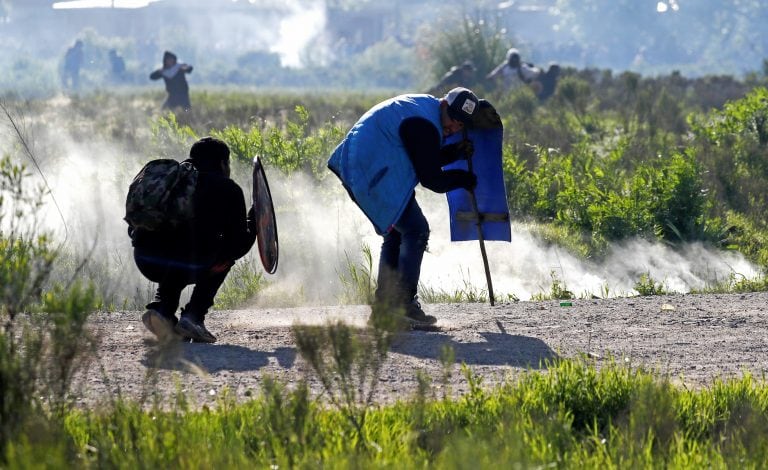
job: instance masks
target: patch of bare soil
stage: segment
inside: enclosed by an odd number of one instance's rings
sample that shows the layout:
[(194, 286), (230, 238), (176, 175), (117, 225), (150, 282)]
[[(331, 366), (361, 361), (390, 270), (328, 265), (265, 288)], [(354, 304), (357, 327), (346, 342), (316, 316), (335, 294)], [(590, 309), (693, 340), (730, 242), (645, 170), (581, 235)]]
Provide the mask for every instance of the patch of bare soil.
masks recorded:
[[(688, 386), (705, 386), (717, 378), (738, 377), (747, 370), (760, 377), (768, 367), (768, 320), (765, 316), (768, 293), (709, 295), (680, 295), (572, 301), (572, 306), (561, 306), (559, 301), (504, 303), (492, 307), (487, 304), (425, 304), (424, 310), (438, 318), (439, 332), (414, 331), (398, 335), (381, 375), (376, 399), (382, 403), (405, 398), (415, 393), (417, 370), (430, 374), (435, 384), (443, 383), (442, 347), (448, 345), (454, 349), (456, 359), (448, 385), (453, 394), (467, 391), (466, 381), (459, 369), (464, 362), (490, 386), (525, 370), (546, 370), (546, 360), (587, 354), (600, 364), (610, 358), (654, 370)], [(308, 366), (299, 358), (290, 332), (293, 323), (320, 324), (339, 319), (363, 328), (370, 311), (368, 306), (334, 306), (328, 307), (274, 308), (209, 313), (206, 324), (218, 338), (218, 344), (173, 343), (162, 347), (141, 324), (141, 312), (100, 313), (92, 317), (93, 330), (100, 338), (97, 357), (87, 371), (78, 378), (76, 390), (83, 406), (105, 401), (120, 394), (124, 398), (146, 400), (158, 395), (165, 398), (181, 390), (197, 405), (212, 404), (226, 389), (240, 401), (259, 393), (262, 377), (269, 376), (290, 385), (306, 377), (315, 393), (323, 392)]]

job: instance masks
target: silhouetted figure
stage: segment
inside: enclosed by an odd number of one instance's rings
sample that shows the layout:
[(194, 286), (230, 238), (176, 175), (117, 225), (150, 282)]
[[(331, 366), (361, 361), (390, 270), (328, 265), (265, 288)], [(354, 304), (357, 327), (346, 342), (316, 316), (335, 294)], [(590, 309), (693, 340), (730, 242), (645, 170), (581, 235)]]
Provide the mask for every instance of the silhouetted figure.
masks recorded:
[(84, 58), (83, 47), (83, 43), (81, 40), (77, 40), (72, 47), (67, 50), (65, 54), (62, 75), (62, 87), (74, 90), (78, 90), (80, 85), (79, 78), (79, 74)]
[(187, 112), (191, 107), (188, 84), (184, 75), (192, 72), (193, 68), (191, 65), (177, 62), (177, 56), (169, 51), (165, 51), (163, 57), (163, 68), (153, 71), (150, 75), (150, 79), (157, 80), (161, 78), (164, 80), (166, 89), (168, 96), (162, 107), (166, 109), (181, 108)]
[[(195, 187), (187, 202), (192, 205), (194, 218), (178, 226), (162, 226), (154, 231), (129, 224), (128, 232), (134, 248), (134, 259), (139, 270), (147, 279), (158, 284), (153, 301), (148, 304), (142, 318), (144, 325), (160, 339), (169, 339), (178, 336), (200, 342), (214, 343), (217, 339), (204, 325), (205, 316), (214, 303), (214, 297), (235, 263), (251, 249), (256, 239), (256, 215), (253, 205), (246, 213), (246, 204), (242, 188), (230, 178), (230, 150), (224, 141), (206, 136), (193, 144), (185, 163), (191, 163), (197, 171)], [(181, 309), (180, 319), (176, 315), (182, 290), (189, 285), (194, 285), (189, 302)]]
[(508, 90), (514, 88), (521, 82), (530, 86), (540, 101), (544, 101), (554, 93), (559, 75), (560, 69), (559, 65), (552, 63), (546, 72), (531, 63), (521, 61), (519, 51), (515, 48), (510, 48), (507, 52), (505, 61), (500, 64), (486, 76), (486, 79), (495, 82), (501, 79)]
[(125, 80), (125, 75), (126, 69), (124, 59), (119, 55), (115, 49), (110, 49), (109, 54), (109, 58), (111, 69), (110, 68), (111, 76), (112, 80), (116, 82), (121, 82)]
[(555, 91), (560, 72), (560, 68), (558, 64), (554, 63), (551, 63), (547, 71), (539, 75), (538, 81), (541, 85), (537, 95), (540, 101), (544, 101), (553, 95)]
[(428, 90), (427, 94), (438, 95), (446, 91), (458, 87), (469, 87), (474, 84), (476, 68), (471, 60), (467, 60), (459, 66), (453, 66), (446, 72), (438, 83)]

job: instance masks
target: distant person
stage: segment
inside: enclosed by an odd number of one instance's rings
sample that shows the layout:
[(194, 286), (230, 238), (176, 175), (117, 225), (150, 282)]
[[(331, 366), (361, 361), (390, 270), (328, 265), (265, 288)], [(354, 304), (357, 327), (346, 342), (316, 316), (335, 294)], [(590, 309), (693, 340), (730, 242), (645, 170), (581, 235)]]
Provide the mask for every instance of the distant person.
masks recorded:
[(177, 56), (171, 52), (165, 51), (163, 57), (163, 64), (162, 68), (154, 71), (150, 74), (150, 79), (155, 80), (163, 78), (168, 96), (162, 107), (164, 109), (170, 109), (181, 108), (185, 111), (189, 111), (191, 107), (189, 95), (189, 89), (185, 74), (191, 73), (194, 68), (190, 65), (177, 62)]
[(115, 49), (110, 49), (108, 55), (109, 53), (110, 69), (111, 77), (114, 82), (123, 82), (125, 79), (126, 68), (124, 59), (121, 57)]
[(523, 62), (520, 57), (519, 51), (515, 48), (510, 48), (507, 52), (505, 61), (500, 64), (486, 75), (486, 79), (495, 82), (502, 80), (506, 88), (511, 89), (516, 87), (518, 83), (529, 85), (541, 102), (553, 94), (556, 86), (560, 70), (558, 64), (551, 64), (548, 70), (545, 72), (540, 68), (531, 63)]
[(539, 82), (540, 86), (536, 93), (539, 100), (543, 102), (553, 95), (555, 91), (560, 73), (560, 69), (559, 65), (555, 63), (551, 63), (546, 72), (542, 73), (537, 80)]
[(473, 92), (465, 88), (455, 88), (441, 98), (426, 94), (407, 94), (394, 97), (377, 104), (363, 115), (333, 152), (328, 162), (328, 168), (337, 175), (353, 200), (372, 223), (377, 233), (383, 237), (378, 272), (378, 285), (370, 319), (376, 325), (382, 319), (386, 325), (388, 319), (403, 320), (415, 327), (427, 327), (436, 323), (436, 318), (423, 312), (417, 294), (423, 256), (427, 246), (430, 232), (428, 223), (415, 197), (415, 187), (419, 184), (434, 192), (443, 193), (460, 188), (472, 190), (478, 181), (474, 173), (458, 169), (443, 170), (445, 165), (471, 154), (473, 149), (471, 142), (463, 141), (443, 146), (445, 137), (461, 132), (472, 123), (480, 102)]
[(458, 87), (470, 87), (474, 84), (476, 68), (471, 60), (467, 60), (459, 66), (453, 66), (446, 72), (438, 83), (428, 90), (427, 94), (440, 95), (448, 90)]
[(78, 90), (80, 86), (80, 80), (79, 73), (84, 59), (83, 44), (82, 40), (78, 40), (65, 53), (62, 75), (62, 86), (66, 89)]
[[(128, 231), (134, 248), (134, 259), (139, 270), (149, 280), (158, 284), (153, 301), (147, 305), (142, 320), (146, 328), (161, 339), (172, 338), (176, 335), (199, 342), (213, 343), (218, 339), (205, 327), (204, 320), (209, 308), (214, 304), (214, 298), (236, 260), (244, 256), (253, 246), (256, 236), (256, 219), (252, 205), (247, 214), (242, 188), (230, 178), (229, 147), (222, 141), (208, 136), (193, 143), (186, 162), (190, 162), (198, 171), (193, 197), (188, 198), (194, 214), (192, 220), (173, 228), (162, 225), (154, 230), (134, 227), (130, 222)], [(177, 320), (176, 314), (182, 290), (191, 283), (195, 285), (190, 298)]]
[(501, 63), (486, 76), (486, 80), (497, 81), (501, 79), (507, 88), (514, 88), (516, 79), (525, 84), (529, 84), (536, 80), (541, 73), (540, 69), (532, 64), (523, 62), (521, 60), (519, 52), (516, 48), (511, 48), (507, 51), (505, 61)]

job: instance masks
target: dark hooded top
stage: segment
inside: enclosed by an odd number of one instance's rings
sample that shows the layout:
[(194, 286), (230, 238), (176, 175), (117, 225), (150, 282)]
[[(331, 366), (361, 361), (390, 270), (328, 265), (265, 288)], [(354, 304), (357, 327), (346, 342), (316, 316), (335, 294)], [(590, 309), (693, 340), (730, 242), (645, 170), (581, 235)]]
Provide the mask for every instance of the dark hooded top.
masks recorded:
[(250, 250), (256, 239), (255, 221), (248, 219), (243, 191), (238, 184), (224, 175), (220, 168), (206, 168), (198, 162), (190, 160), (199, 170), (197, 186), (195, 192), (195, 218), (189, 225), (173, 230), (158, 232), (150, 232), (142, 230), (129, 230), (133, 246), (149, 255), (182, 262), (210, 265), (226, 261), (233, 261), (242, 257)]
[[(169, 68), (163, 68), (153, 71), (150, 75), (150, 79), (155, 80), (163, 78), (168, 96), (163, 105), (163, 109), (169, 109), (181, 107), (186, 110), (190, 109), (191, 105), (189, 95), (189, 88), (184, 74), (191, 73), (194, 68), (190, 65), (182, 63), (177, 63)], [(176, 59), (175, 55), (167, 51), (164, 55), (164, 64), (165, 58), (169, 57)]]

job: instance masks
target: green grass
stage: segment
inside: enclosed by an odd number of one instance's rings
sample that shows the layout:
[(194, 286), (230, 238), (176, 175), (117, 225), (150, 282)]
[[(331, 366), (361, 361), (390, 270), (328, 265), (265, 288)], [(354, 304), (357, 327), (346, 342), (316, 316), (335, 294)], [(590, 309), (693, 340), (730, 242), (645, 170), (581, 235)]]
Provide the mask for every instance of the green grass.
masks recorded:
[(531, 300), (537, 301), (552, 300), (570, 300), (576, 298), (573, 292), (569, 290), (564, 282), (560, 280), (556, 273), (553, 270), (550, 274), (552, 281), (549, 292), (541, 292), (532, 295)]
[(264, 271), (257, 256), (248, 256), (236, 262), (216, 295), (214, 309), (234, 309), (244, 306), (248, 300), (253, 298), (266, 288), (269, 283), (264, 276)]
[(290, 390), (276, 382), (266, 381), (262, 394), (250, 402), (238, 404), (226, 395), (212, 408), (193, 409), (182, 399), (169, 409), (142, 409), (137, 403), (119, 401), (113, 408), (97, 410), (71, 410), (61, 417), (38, 421), (12, 439), (5, 456), (9, 468), (21, 468), (36, 462), (55, 467), (162, 468), (264, 467), (279, 468), (410, 468), (423, 467), (448, 468), (623, 468), (646, 467), (683, 468), (760, 468), (768, 455), (768, 384), (748, 375), (697, 390), (675, 387), (663, 376), (611, 363), (598, 367), (585, 359), (550, 362), (544, 372), (530, 371), (495, 388), (484, 388), (480, 379), (465, 368), (471, 391), (455, 399), (424, 398), (429, 391), (391, 405), (369, 408), (361, 436), (353, 432), (345, 413), (311, 398), (304, 384)]
[[(260, 397), (243, 404), (224, 394), (215, 407), (194, 407), (181, 392), (173, 403), (157, 403), (151, 408), (113, 396), (115, 404), (106, 408), (74, 409), (70, 387), (73, 374), (88, 362), (93, 342), (83, 327), (95, 306), (141, 305), (141, 293), (132, 301), (103, 290), (119, 284), (109, 265), (71, 253), (55, 253), (50, 236), (26, 229), (39, 210), (43, 194), (29, 193), (28, 172), (17, 163), (28, 160), (23, 139), (0, 150), (0, 322), (0, 468), (56, 467), (161, 468), (316, 468), (320, 467), (559, 468), (759, 468), (768, 460), (768, 384), (749, 375), (696, 390), (676, 386), (666, 377), (609, 363), (597, 365), (585, 360), (559, 360), (489, 390), (470, 369), (464, 369), (470, 392), (454, 399), (441, 398), (425, 375), (418, 376), (419, 391), (391, 406), (372, 405), (385, 339), (343, 328), (306, 330), (296, 338), (302, 352), (325, 350), (313, 364), (326, 391), (321, 398), (312, 397), (305, 382), (289, 386), (265, 379)], [(739, 81), (729, 93), (716, 80), (692, 79), (682, 86), (679, 76), (644, 77), (591, 70), (565, 70), (558, 93), (541, 106), (528, 89), (485, 95), (497, 108), (507, 129), (503, 150), (504, 175), (513, 216), (530, 224), (535, 235), (582, 258), (598, 261), (610, 244), (637, 237), (668, 244), (695, 241), (740, 252), (763, 268), (768, 266), (768, 229), (763, 217), (768, 189), (768, 135), (765, 112), (768, 89)], [(7, 100), (37, 123), (77, 142), (108, 142), (110, 149), (101, 161), (116, 162), (118, 180), (128, 178), (134, 164), (158, 156), (183, 157), (196, 137), (214, 133), (231, 145), (236, 179), (247, 180), (247, 162), (258, 153), (275, 178), (303, 172), (319, 183), (318, 201), (339, 185), (325, 185), (327, 156), (353, 122), (371, 106), (394, 93), (255, 91), (198, 87), (192, 90), (193, 111), (176, 116), (161, 113), (162, 91), (138, 89), (46, 100)], [(257, 264), (245, 260), (237, 264), (217, 298), (217, 308), (234, 308), (262, 292), (267, 285)], [(342, 282), (349, 301), (369, 301), (375, 284), (370, 250), (364, 247), (361, 259), (347, 257)], [(420, 286), (425, 302), (485, 302), (488, 293), (469, 283), (453, 292)], [(709, 292), (745, 292), (768, 289), (765, 279), (747, 280), (734, 275), (707, 288)], [(500, 50), (496, 39), (466, 28), (464, 41), (495, 63)], [(553, 272), (551, 286), (533, 299), (574, 299), (575, 294)], [(634, 287), (643, 296), (664, 293), (666, 286), (643, 274)], [(285, 298), (303, 302), (302, 286)], [(27, 142), (42, 150), (51, 142)], [(75, 276), (52, 277), (58, 270)]]
[(371, 304), (374, 300), (374, 296), (377, 286), (377, 280), (374, 273), (373, 257), (371, 249), (369, 245), (363, 243), (361, 246), (360, 260), (356, 262), (345, 251), (345, 258), (344, 269), (338, 274), (342, 284), (342, 294), (340, 298), (341, 303), (350, 304)]
[(488, 301), (488, 291), (478, 287), (464, 275), (462, 281), (463, 286), (455, 288), (453, 291), (426, 285), (422, 283), (419, 287), (419, 297), (426, 303), (483, 303)]
[(764, 275), (754, 279), (749, 279), (742, 275), (731, 273), (726, 279), (719, 281), (713, 282), (703, 288), (692, 290), (691, 293), (707, 294), (720, 293), (738, 293), (761, 292), (768, 290), (768, 279)]
[(651, 277), (649, 273), (642, 273), (633, 288), (642, 296), (663, 295), (669, 293), (663, 282), (658, 282)]

